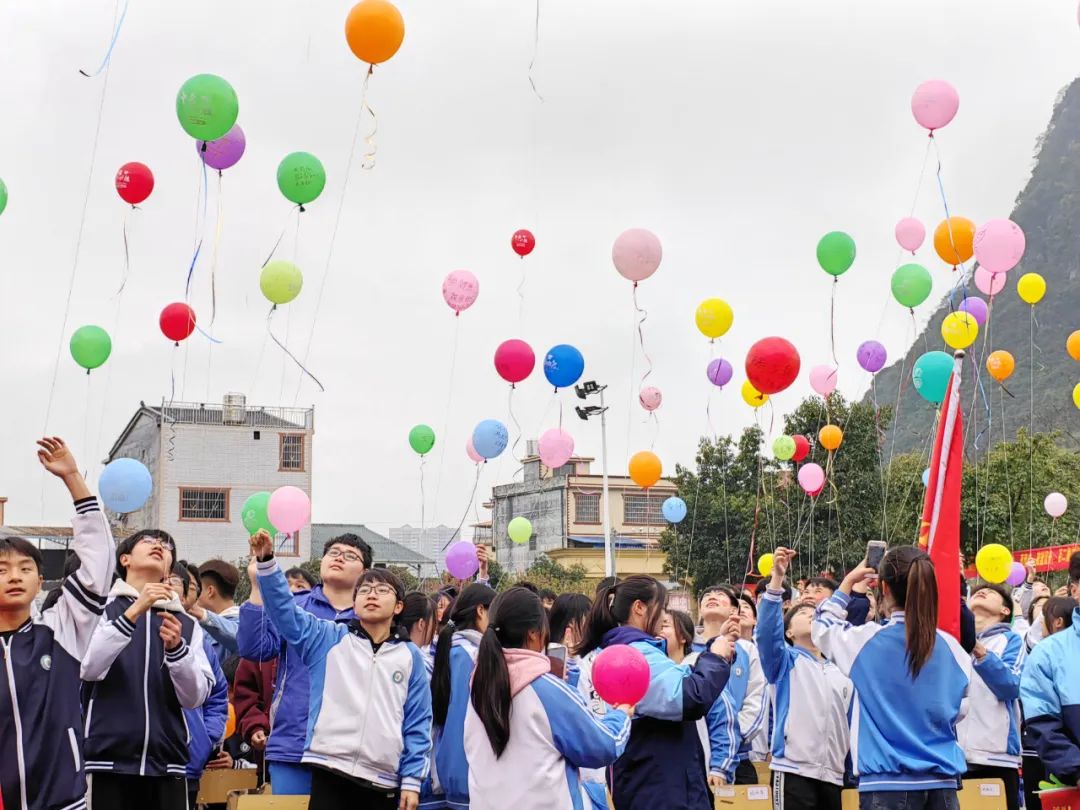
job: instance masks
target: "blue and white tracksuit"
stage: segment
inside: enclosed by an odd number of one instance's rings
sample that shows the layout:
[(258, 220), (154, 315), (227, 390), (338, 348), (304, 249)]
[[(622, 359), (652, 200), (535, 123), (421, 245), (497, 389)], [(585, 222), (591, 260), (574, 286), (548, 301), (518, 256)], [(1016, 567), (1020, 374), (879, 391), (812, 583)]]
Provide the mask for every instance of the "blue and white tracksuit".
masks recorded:
[(1080, 676), (1080, 608), (1075, 608), (1072, 625), (1040, 641), (1028, 656), (1021, 679), (1020, 692), (1028, 734), (1044, 764), (1047, 773), (1055, 775), (1065, 784), (1076, 784), (1080, 778)]
[(186, 775), (189, 780), (197, 780), (201, 778), (214, 747), (223, 742), (228, 718), (228, 683), (208, 636), (204, 636), (204, 650), (216, 680), (205, 702), (198, 708), (184, 708), (183, 712), (189, 735), (188, 749), (189, 753)]
[(465, 755), (463, 738), (465, 719), (470, 700), (470, 685), (482, 634), (475, 630), (464, 630), (453, 633), (450, 659), (451, 693), (445, 724), (435, 729), (434, 748), (434, 763), (445, 806), (452, 808), (469, 808), (469, 763)]
[(11, 634), (0, 637), (0, 781), (3, 807), (8, 810), (85, 809), (86, 782), (83, 767), (83, 729), (80, 696), (80, 661), (89, 646), (102, 614), (115, 568), (115, 549), (110, 528), (94, 497), (76, 501), (72, 550), (81, 560), (81, 568), (65, 580), (58, 603), (42, 615), (38, 623), (29, 620)]
[[(582, 767), (579, 773), (584, 806), (593, 810), (608, 810), (606, 768), (588, 768)], [(579, 659), (578, 674), (576, 688), (586, 705), (595, 716), (601, 717), (610, 709), (594, 690), (592, 679), (592, 665), (602, 649), (595, 649)]]
[(410, 642), (392, 636), (375, 646), (358, 622), (343, 623), (317, 619), (296, 603), (276, 559), (258, 562), (258, 580), (267, 613), (282, 638), (290, 644), (309, 672), (309, 698), (308, 719), (302, 763), (327, 769), (381, 789), (419, 791), (428, 771), (428, 757), (431, 746), (431, 695), (422, 653)]
[(220, 614), (207, 610), (200, 624), (205, 634), (209, 637), (211, 646), (220, 663), (230, 656), (238, 653), (237, 637), (239, 628), (240, 606), (233, 605)]
[(765, 677), (775, 689), (775, 720), (773, 729), (771, 769), (841, 786), (844, 782), (845, 762), (849, 748), (848, 714), (853, 694), (852, 683), (833, 662), (817, 658), (805, 649), (788, 644), (784, 639), (783, 592), (768, 589), (758, 604), (757, 644)]
[(976, 636), (988, 652), (983, 659), (974, 661), (973, 670), (978, 677), (972, 677), (969, 691), (967, 713), (957, 727), (958, 740), (969, 764), (1017, 769), (1021, 760), (1020, 716), (1019, 701), (1021, 675), (1026, 657), (1026, 647), (1021, 636), (1013, 632), (1008, 624), (1000, 623), (988, 628)]
[(855, 628), (846, 622), (847, 595), (839, 591), (818, 607), (812, 625), (812, 639), (820, 651), (852, 680), (855, 692), (851, 715), (851, 752), (860, 792), (894, 792), (956, 789), (966, 768), (964, 754), (956, 740), (956, 725), (960, 720), (971, 677), (971, 658), (953, 637), (939, 630), (933, 652), (916, 679), (912, 680), (907, 664), (904, 612), (895, 610), (887, 625), (869, 624)]

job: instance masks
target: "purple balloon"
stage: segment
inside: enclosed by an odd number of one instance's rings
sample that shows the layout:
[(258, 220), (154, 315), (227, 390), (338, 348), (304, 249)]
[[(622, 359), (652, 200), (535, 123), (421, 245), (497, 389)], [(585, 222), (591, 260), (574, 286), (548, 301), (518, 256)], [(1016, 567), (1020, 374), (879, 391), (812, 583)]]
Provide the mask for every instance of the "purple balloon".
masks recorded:
[(447, 571), (457, 579), (469, 579), (478, 571), (479, 565), (476, 548), (474, 544), (468, 541), (459, 541), (450, 546), (446, 555), (445, 562)]
[(873, 340), (862, 342), (857, 350), (857, 359), (859, 364), (863, 369), (872, 373), (876, 373), (885, 365), (887, 357), (886, 349), (880, 342)]
[(986, 302), (982, 299), (978, 297), (965, 297), (959, 306), (959, 310), (971, 314), (980, 327), (984, 326), (988, 317), (988, 307)]
[(1014, 560), (1011, 566), (1006, 582), (1015, 587), (1021, 585), (1026, 580), (1027, 570), (1023, 563)]
[(707, 373), (710, 382), (719, 387), (726, 385), (731, 379), (733, 375), (733, 367), (727, 360), (719, 358), (711, 361), (708, 366)]
[(205, 164), (211, 168), (220, 171), (227, 169), (235, 165), (243, 156), (246, 146), (246, 139), (241, 127), (237, 124), (219, 139), (210, 142), (196, 141), (197, 150)]

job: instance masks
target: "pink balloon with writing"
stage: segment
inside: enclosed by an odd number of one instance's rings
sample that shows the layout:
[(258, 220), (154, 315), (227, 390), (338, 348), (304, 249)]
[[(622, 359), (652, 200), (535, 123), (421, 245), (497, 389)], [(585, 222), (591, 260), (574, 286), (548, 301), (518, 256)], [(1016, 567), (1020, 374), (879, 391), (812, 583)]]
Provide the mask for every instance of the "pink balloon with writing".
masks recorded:
[(640, 390), (639, 395), (639, 401), (641, 405), (646, 411), (651, 412), (655, 411), (662, 405), (662, 393), (658, 388), (650, 386)]
[(823, 396), (827, 396), (835, 390), (837, 383), (837, 368), (830, 365), (818, 365), (811, 369), (809, 377), (811, 386), (815, 392)]
[(448, 306), (458, 314), (472, 306), (477, 299), (479, 291), (479, 284), (477, 278), (470, 272), (466, 270), (456, 270), (449, 273), (442, 284), (442, 294)]
[(567, 463), (573, 454), (574, 450), (574, 439), (569, 433), (559, 428), (553, 428), (543, 433), (540, 437), (538, 444), (539, 455), (542, 463), (546, 466), (553, 469), (560, 467)]
[(900, 220), (895, 227), (895, 236), (898, 243), (903, 249), (915, 253), (924, 242), (926, 233), (925, 227), (921, 221), (912, 217), (907, 217)]
[(956, 115), (959, 105), (959, 96), (955, 88), (944, 80), (931, 80), (918, 85), (911, 99), (911, 110), (917, 123), (931, 132), (942, 128), (950, 123)]
[(616, 269), (622, 276), (636, 283), (653, 275), (658, 268), (662, 258), (662, 247), (660, 241), (656, 235), (645, 229), (630, 229), (621, 234), (615, 241), (612, 251), (612, 258)]
[(1015, 267), (1022, 259), (1026, 246), (1026, 238), (1022, 229), (1015, 223), (1007, 219), (995, 219), (987, 222), (977, 229), (973, 243), (974, 255), (981, 267), (992, 273), (1006, 273)]

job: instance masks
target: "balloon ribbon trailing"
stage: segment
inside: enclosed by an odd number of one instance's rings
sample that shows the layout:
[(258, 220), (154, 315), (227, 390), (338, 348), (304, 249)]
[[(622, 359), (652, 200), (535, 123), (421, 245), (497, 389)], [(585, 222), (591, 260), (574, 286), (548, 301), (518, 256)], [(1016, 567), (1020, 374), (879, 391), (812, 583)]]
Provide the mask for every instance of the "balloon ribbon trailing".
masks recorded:
[(128, 0), (125, 0), (122, 11), (115, 25), (114, 30), (105, 54), (99, 66), (92, 74), (80, 69), (79, 72), (84, 77), (92, 78), (100, 75), (110, 62), (113, 51), (116, 44), (128, 10)]
[(291, 352), (273, 333), (271, 326), (272, 317), (278, 306), (273, 304), (267, 316), (267, 331), (270, 337), (279, 348), (294, 362), (304, 375), (310, 378), (319, 387), (320, 391), (325, 392), (325, 387)]

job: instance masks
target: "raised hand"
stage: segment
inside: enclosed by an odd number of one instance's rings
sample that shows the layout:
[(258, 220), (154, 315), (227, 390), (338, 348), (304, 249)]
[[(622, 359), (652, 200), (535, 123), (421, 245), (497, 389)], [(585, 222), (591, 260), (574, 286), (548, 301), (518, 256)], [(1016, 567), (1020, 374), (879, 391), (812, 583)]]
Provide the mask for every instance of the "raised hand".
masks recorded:
[(773, 566), (771, 574), (770, 586), (775, 590), (782, 589), (785, 578), (790, 567), (791, 562), (796, 554), (794, 550), (784, 547), (777, 547), (773, 553)]
[(170, 601), (174, 595), (170, 587), (163, 583), (146, 583), (139, 596), (125, 612), (125, 616), (134, 624), (139, 617), (149, 611), (153, 605), (159, 601)]
[(40, 448), (37, 452), (38, 460), (44, 468), (57, 477), (63, 480), (74, 500), (80, 500), (90, 496), (90, 492), (79, 470), (76, 460), (63, 440), (58, 437), (44, 437), (36, 442)]
[(258, 561), (267, 560), (274, 556), (274, 544), (273, 539), (267, 531), (260, 529), (256, 534), (250, 537), (250, 546), (251, 552)]
[(180, 646), (182, 639), (182, 626), (179, 620), (169, 612), (161, 612), (162, 624), (159, 633), (160, 637), (164, 643), (166, 650), (172, 651)]

